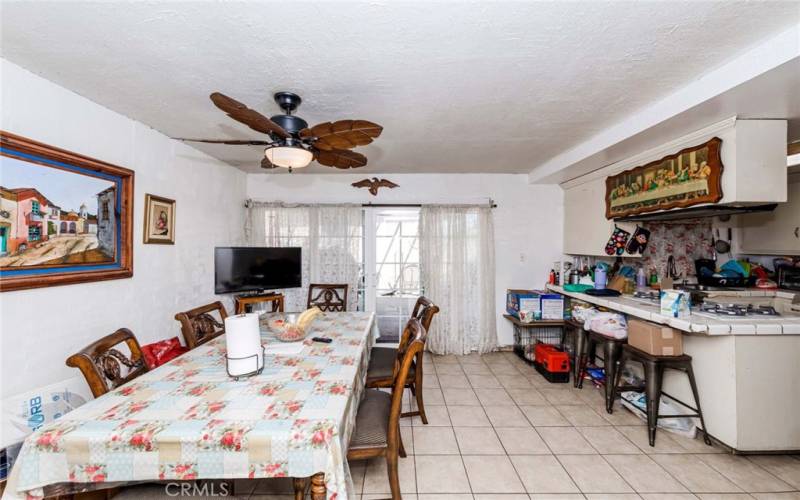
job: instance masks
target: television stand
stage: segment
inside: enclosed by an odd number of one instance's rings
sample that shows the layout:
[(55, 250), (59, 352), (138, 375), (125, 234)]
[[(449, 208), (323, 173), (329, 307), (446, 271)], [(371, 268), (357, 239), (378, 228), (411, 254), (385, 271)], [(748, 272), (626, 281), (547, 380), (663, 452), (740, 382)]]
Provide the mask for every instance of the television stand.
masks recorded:
[(271, 303), (272, 312), (284, 312), (284, 298), (283, 294), (272, 292), (269, 293), (257, 293), (243, 294), (235, 296), (235, 308), (236, 314), (241, 314), (251, 312), (253, 304), (267, 302)]
[(262, 297), (280, 295), (278, 292), (269, 292), (262, 290), (257, 291), (253, 291), (247, 292), (237, 295), (237, 297)]

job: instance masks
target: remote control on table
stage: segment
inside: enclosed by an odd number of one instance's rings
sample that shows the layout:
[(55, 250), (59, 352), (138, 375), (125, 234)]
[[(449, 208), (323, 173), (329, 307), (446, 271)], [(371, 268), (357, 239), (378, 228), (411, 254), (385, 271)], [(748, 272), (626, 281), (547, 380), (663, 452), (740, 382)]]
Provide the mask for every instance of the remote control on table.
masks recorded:
[(313, 336), (312, 341), (326, 343), (331, 343), (332, 341), (332, 339), (323, 337), (314, 337)]

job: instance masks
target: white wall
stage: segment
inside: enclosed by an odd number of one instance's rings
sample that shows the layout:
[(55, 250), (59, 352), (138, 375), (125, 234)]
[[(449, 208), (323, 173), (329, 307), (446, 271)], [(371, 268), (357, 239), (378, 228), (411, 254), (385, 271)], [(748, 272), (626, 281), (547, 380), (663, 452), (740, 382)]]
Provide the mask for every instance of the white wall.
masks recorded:
[[(128, 279), (0, 293), (0, 399), (78, 375), (77, 370), (64, 366), (65, 358), (94, 340), (123, 326), (131, 328), (143, 344), (180, 334), (178, 324), (173, 318), (175, 312), (217, 299), (213, 292), (213, 246), (242, 243), (243, 198), (292, 202), (479, 203), (495, 199), (496, 292), (500, 344), (512, 343), (511, 327), (500, 317), (505, 307), (505, 288), (542, 287), (553, 261), (561, 258), (563, 203), (559, 186), (528, 185), (527, 175), (457, 174), (452, 175), (398, 174), (385, 176), (401, 185), (393, 190), (382, 190), (378, 198), (349, 185), (369, 174), (337, 172), (323, 175), (248, 175), (39, 77), (0, 58), (2, 83), (0, 129), (135, 170), (134, 219), (134, 277)], [(143, 200), (145, 192), (176, 199), (176, 245), (142, 245)]]
[[(142, 124), (115, 113), (0, 58), (2, 77), (2, 112), (0, 126), (3, 130), (134, 170), (134, 277), (128, 279), (0, 293), (0, 399), (76, 375), (78, 370), (64, 366), (66, 358), (92, 341), (123, 326), (132, 329), (142, 344), (180, 334), (178, 324), (173, 318), (175, 313), (217, 299), (213, 292), (213, 246), (242, 242), (246, 176), (243, 172), (170, 139)], [(176, 199), (176, 245), (143, 245), (142, 240), (143, 205), (145, 192)]]
[(337, 171), (329, 174), (249, 174), (247, 180), (247, 196), (255, 200), (306, 203), (484, 203), (491, 197), (499, 206), (494, 210), (495, 236), (497, 325), (500, 345), (513, 344), (513, 334), (509, 323), (500, 316), (505, 310), (505, 292), (507, 288), (543, 288), (554, 261), (560, 260), (562, 255), (563, 193), (558, 185), (529, 185), (527, 175), (497, 174), (390, 174), (383, 175), (400, 186), (393, 189), (382, 188), (376, 197), (371, 196), (366, 189), (355, 189), (351, 184), (370, 175), (368, 171), (352, 174)]

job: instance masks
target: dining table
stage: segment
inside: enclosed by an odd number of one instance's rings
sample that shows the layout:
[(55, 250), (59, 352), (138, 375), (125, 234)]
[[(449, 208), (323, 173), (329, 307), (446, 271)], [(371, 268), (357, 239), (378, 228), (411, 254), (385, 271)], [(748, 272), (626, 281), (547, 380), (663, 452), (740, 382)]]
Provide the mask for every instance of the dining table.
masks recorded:
[[(3, 499), (41, 497), (47, 494), (92, 490), (153, 481), (258, 479), (288, 477), (300, 481), (310, 477), (311, 497), (345, 500), (353, 495), (346, 453), (364, 389), (371, 348), (379, 334), (374, 312), (325, 312), (315, 319), (301, 343), (281, 343), (269, 326), (284, 313), (267, 313), (259, 316), (262, 344), (266, 347), (262, 372), (250, 377), (235, 379), (226, 371), (226, 340), (224, 334), (71, 411), (31, 434), (25, 441), (10, 476)], [(331, 339), (330, 343), (313, 341), (314, 336)]]

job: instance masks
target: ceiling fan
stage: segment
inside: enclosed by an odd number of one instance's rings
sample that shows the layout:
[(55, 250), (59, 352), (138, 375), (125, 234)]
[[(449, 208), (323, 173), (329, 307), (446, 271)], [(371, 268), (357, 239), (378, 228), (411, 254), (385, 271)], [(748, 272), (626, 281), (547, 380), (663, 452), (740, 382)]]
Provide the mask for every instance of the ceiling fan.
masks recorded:
[(231, 118), (269, 136), (269, 140), (227, 140), (178, 138), (183, 141), (237, 145), (249, 145), (266, 146), (264, 157), (261, 161), (261, 167), (267, 169), (279, 167), (287, 168), (290, 172), (294, 169), (305, 167), (314, 159), (322, 165), (343, 169), (363, 167), (367, 164), (367, 159), (364, 155), (350, 150), (356, 147), (369, 144), (382, 133), (383, 126), (364, 120), (341, 120), (333, 122), (324, 122), (309, 128), (306, 121), (292, 114), (303, 101), (298, 95), (290, 92), (279, 92), (274, 95), (274, 100), (285, 113), (268, 118), (244, 104), (218, 92), (210, 94), (211, 101)]

